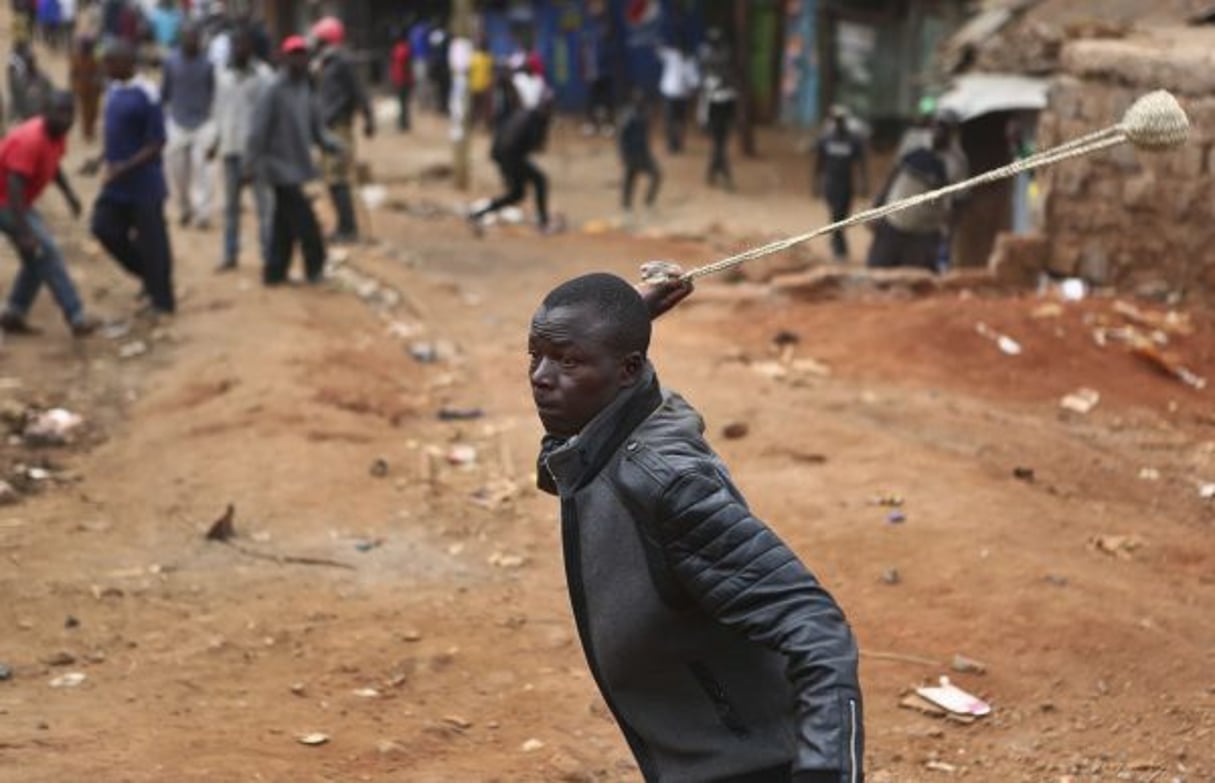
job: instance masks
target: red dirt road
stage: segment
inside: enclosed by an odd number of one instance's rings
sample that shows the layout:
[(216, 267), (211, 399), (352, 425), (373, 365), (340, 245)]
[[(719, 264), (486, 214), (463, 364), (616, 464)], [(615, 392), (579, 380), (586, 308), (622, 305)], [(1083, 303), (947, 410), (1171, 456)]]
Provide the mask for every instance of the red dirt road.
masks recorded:
[[(158, 332), (71, 345), (46, 302), (34, 317), (47, 335), (0, 346), (0, 402), (9, 407), (62, 404), (88, 417), (86, 444), (61, 450), (3, 446), (5, 473), (48, 457), (60, 476), (0, 513), (0, 657), (14, 672), (0, 687), (0, 781), (609, 781), (638, 779), (581, 660), (564, 592), (554, 501), (529, 489), (538, 430), (523, 377), (526, 324), (536, 302), (555, 282), (583, 270), (610, 269), (633, 278), (639, 260), (668, 256), (692, 264), (713, 256), (709, 246), (611, 233), (540, 238), (520, 229), (498, 229), (478, 243), (455, 218), (375, 212), (379, 246), (350, 253), (369, 303), (345, 286), (263, 291), (249, 266), (234, 276), (213, 276), (217, 234), (176, 234), (184, 302), (178, 319)], [(871, 781), (1215, 780), (1213, 504), (1199, 499), (1199, 482), (1215, 480), (1215, 408), (1210, 397), (1153, 372), (1115, 346), (1096, 348), (1084, 315), (1111, 312), (1108, 300), (1067, 306), (1059, 318), (1032, 318), (1037, 298), (886, 300), (801, 304), (775, 299), (737, 303), (708, 291), (659, 323), (654, 358), (662, 379), (702, 409), (711, 435), (757, 512), (785, 537), (842, 602), (862, 642)], [(964, 726), (898, 708), (904, 690), (944, 675), (993, 703), (992, 716)], [(90, 299), (115, 316), (126, 311), (132, 286), (76, 240), (69, 243)], [(770, 378), (770, 338), (782, 328), (801, 335), (795, 356), (822, 361), (831, 373)], [(1173, 341), (1194, 371), (1215, 379), (1211, 317), (1195, 313), (1196, 334)], [(405, 349), (417, 339), (449, 340), (457, 355), (433, 364), (418, 364)], [(1058, 397), (1083, 385), (1103, 394), (1089, 415), (1060, 413)], [(229, 502), (236, 505), (237, 548), (202, 538)], [(564, 209), (593, 216), (612, 196), (571, 185)], [(978, 320), (1021, 341), (1024, 354), (1008, 358), (973, 330)], [(443, 184), (393, 184), (394, 198), (454, 200)], [(1130, 536), (1138, 545), (1120, 557), (1090, 545), (1097, 536)], [(899, 494), (907, 521), (890, 525), (874, 496)], [(483, 420), (439, 422), (442, 406), (485, 408)], [(476, 464), (456, 468), (445, 457), (457, 443), (476, 447)], [(987, 664), (983, 675), (948, 670), (958, 652)], [(248, 551), (349, 565), (303, 565), (249, 556)], [(117, 352), (138, 337), (151, 350), (126, 361)], [(48, 684), (69, 671), (88, 676), (74, 689)], [(726, 441), (723, 425), (746, 421), (748, 436)], [(386, 138), (370, 154), (401, 166)], [(610, 157), (585, 178), (611, 182)], [(329, 741), (311, 748), (297, 739), (316, 731)], [(1013, 478), (1014, 468), (1033, 469), (1033, 482)]]

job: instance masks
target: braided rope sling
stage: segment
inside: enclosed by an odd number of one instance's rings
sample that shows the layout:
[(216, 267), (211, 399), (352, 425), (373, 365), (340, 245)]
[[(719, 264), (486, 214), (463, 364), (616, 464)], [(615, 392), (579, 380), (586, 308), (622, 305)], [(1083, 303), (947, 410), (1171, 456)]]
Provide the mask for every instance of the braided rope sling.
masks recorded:
[(1152, 151), (1166, 150), (1182, 145), (1188, 138), (1190, 126), (1188, 117), (1173, 95), (1162, 89), (1142, 96), (1133, 103), (1119, 123), (954, 184), (857, 213), (843, 220), (808, 232), (772, 242), (687, 271), (667, 262), (650, 262), (642, 266), (642, 282), (655, 285), (673, 282), (689, 282), (698, 278), (719, 273), (749, 261), (780, 252), (820, 236), (845, 228), (881, 219), (893, 213), (920, 205), (978, 186), (1014, 176), (1018, 174), (1129, 142), (1141, 149)]

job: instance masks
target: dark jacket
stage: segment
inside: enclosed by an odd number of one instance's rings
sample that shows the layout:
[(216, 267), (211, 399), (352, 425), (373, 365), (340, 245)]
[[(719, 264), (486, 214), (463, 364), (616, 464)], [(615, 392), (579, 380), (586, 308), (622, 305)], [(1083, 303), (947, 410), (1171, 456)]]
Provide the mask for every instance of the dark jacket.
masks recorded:
[(352, 122), (355, 114), (360, 113), (367, 117), (371, 112), (369, 98), (355, 69), (354, 64), (349, 55), (342, 49), (333, 49), (326, 53), (321, 64), (318, 87), (321, 116), (325, 127), (331, 128)]
[(752, 516), (725, 467), (704, 440), (702, 418), (678, 395), (662, 392), (651, 368), (641, 383), (621, 395), (577, 436), (566, 442), (546, 437), (540, 458), (541, 488), (560, 495), (565, 563), (574, 617), (591, 672), (649, 783), (701, 783), (730, 780), (853, 783), (861, 780), (863, 736), (856, 644), (840, 608), (792, 552), (764, 523)]
[(546, 120), (543, 112), (536, 109), (520, 108), (515, 109), (496, 132), (491, 145), (491, 158), (500, 163), (509, 163), (520, 162), (543, 147), (546, 128)]

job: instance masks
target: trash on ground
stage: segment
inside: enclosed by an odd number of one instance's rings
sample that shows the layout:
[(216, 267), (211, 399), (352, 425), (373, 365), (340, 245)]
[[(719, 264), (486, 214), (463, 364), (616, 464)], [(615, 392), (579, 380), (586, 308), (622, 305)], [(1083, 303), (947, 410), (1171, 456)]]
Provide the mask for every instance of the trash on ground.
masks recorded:
[(143, 355), (147, 353), (149, 349), (147, 343), (142, 340), (136, 340), (123, 344), (118, 351), (118, 355), (120, 359), (129, 360)]
[(882, 582), (888, 585), (898, 585), (901, 581), (901, 575), (897, 568), (892, 567), (884, 570), (881, 577)]
[(314, 732), (298, 736), (297, 741), (301, 744), (311, 746), (318, 746), (326, 744), (330, 741), (330, 737), (324, 733), (318, 732)]
[(956, 672), (963, 673), (984, 674), (987, 668), (984, 663), (960, 654), (955, 654), (951, 662), (951, 669)]
[(1058, 288), (1059, 295), (1064, 301), (1075, 302), (1083, 300), (1086, 296), (1088, 292), (1088, 285), (1082, 278), (1067, 278), (1059, 283)]
[(1135, 551), (1143, 546), (1143, 541), (1140, 537), (1132, 535), (1097, 535), (1089, 539), (1089, 546), (1095, 551), (1121, 559), (1130, 560)]
[(234, 525), (235, 505), (230, 503), (226, 508), (224, 512), (209, 528), (205, 536), (205, 540), (226, 541), (236, 536)]
[(74, 688), (84, 683), (87, 679), (87, 675), (81, 672), (69, 672), (58, 676), (49, 681), (49, 685), (53, 688)]
[(520, 747), (523, 752), (533, 752), (542, 749), (545, 745), (541, 740), (534, 738), (529, 738), (528, 740), (524, 741)]
[(1162, 352), (1153, 344), (1141, 341), (1132, 346), (1131, 353), (1151, 365), (1158, 370), (1197, 390), (1205, 389), (1208, 381), (1184, 366), (1175, 354)]
[(359, 539), (354, 545), (355, 549), (360, 552), (369, 552), (383, 545), (384, 541), (382, 538), (376, 538), (374, 539)]
[(900, 524), (906, 521), (907, 518), (905, 513), (897, 509), (891, 511), (887, 514), (886, 521), (891, 524)]
[(486, 561), (494, 567), (511, 570), (520, 568), (527, 564), (528, 560), (526, 557), (517, 555), (509, 555), (498, 552), (493, 552)]
[(450, 464), (460, 466), (469, 466), (475, 464), (477, 460), (477, 451), (475, 447), (467, 444), (456, 444), (449, 449), (446, 455), (446, 459)]
[(1090, 388), (1081, 388), (1076, 391), (1066, 395), (1060, 400), (1060, 407), (1066, 410), (1083, 415), (1090, 413), (1100, 402), (1100, 393)]
[(370, 475), (377, 478), (382, 478), (388, 475), (390, 467), (386, 459), (382, 458), (377, 458), (372, 463), (369, 469)]
[(388, 198), (388, 190), (384, 185), (376, 184), (363, 185), (358, 192), (369, 210), (377, 210), (383, 206)]
[(1029, 483), (1033, 483), (1036, 477), (1034, 469), (1029, 467), (1022, 466), (1018, 466), (1013, 468), (1013, 476), (1015, 479)]
[(746, 437), (749, 433), (749, 425), (745, 422), (731, 422), (723, 427), (722, 434), (725, 439), (740, 439)]
[(914, 690), (919, 696), (953, 714), (968, 715), (979, 717), (987, 715), (992, 711), (989, 704), (952, 684), (947, 676), (942, 676), (939, 680), (939, 686), (918, 687)]
[(456, 715), (450, 715), (442, 717), (442, 722), (447, 725), (458, 730), (463, 731), (472, 727), (473, 723), (469, 720), (462, 716)]
[(1215, 482), (1200, 484), (1198, 491), (1199, 497), (1204, 500), (1211, 500), (1215, 499)]
[(459, 408), (461, 407), (444, 406), (439, 411), (437, 415), (440, 421), (461, 421), (474, 420), (484, 417), (484, 410), (478, 407)]
[(470, 498), (473, 504), (486, 509), (493, 510), (504, 506), (517, 496), (520, 487), (510, 479), (500, 478), (492, 481), (473, 492)]
[(63, 408), (53, 408), (42, 412), (33, 417), (26, 426), (23, 434), (26, 442), (32, 445), (65, 445), (71, 442), (84, 420), (82, 416)]
[(11, 667), (0, 662), (0, 681), (6, 681), (11, 679), (13, 675)]
[(1064, 310), (1062, 305), (1057, 302), (1045, 302), (1034, 308), (1030, 313), (1030, 317), (1036, 320), (1041, 320), (1057, 318), (1063, 315)]
[(1157, 481), (1160, 479), (1161, 475), (1158, 469), (1150, 467), (1142, 467), (1138, 473), (1138, 479), (1145, 481)]
[(1017, 341), (1010, 337), (996, 331), (983, 322), (978, 322), (975, 328), (977, 333), (981, 336), (994, 342), (1002, 353), (1011, 356), (1016, 356), (1021, 354), (1023, 350), (1021, 345)]
[(373, 688), (360, 688), (352, 691), (352, 694), (358, 697), (371, 699), (380, 697), (380, 692)]
[(943, 772), (948, 774), (952, 774), (958, 771), (958, 766), (939, 760), (928, 760), (925, 764), (925, 768), (931, 771)]
[(904, 506), (905, 500), (902, 496), (892, 492), (883, 491), (872, 497), (869, 501), (870, 505), (880, 506), (894, 508), (898, 508)]
[(1188, 313), (1181, 313), (1171, 310), (1162, 314), (1143, 310), (1130, 303), (1122, 301), (1116, 301), (1113, 306), (1113, 311), (1135, 325), (1154, 330), (1158, 330), (1172, 335), (1184, 337), (1192, 335), (1194, 331), (1192, 319)]

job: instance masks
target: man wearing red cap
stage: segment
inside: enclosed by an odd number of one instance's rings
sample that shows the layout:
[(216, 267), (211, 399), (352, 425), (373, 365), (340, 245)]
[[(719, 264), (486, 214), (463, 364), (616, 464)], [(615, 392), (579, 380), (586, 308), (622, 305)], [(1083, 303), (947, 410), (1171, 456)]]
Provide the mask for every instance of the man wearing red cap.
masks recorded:
[(247, 149), (243, 161), (245, 179), (266, 181), (274, 190), (274, 204), (269, 251), (264, 271), (265, 285), (285, 283), (293, 249), (297, 241), (302, 245), (307, 281), (315, 283), (322, 279), (326, 251), (318, 222), (303, 188), (317, 173), (310, 154), (313, 144), (334, 157), (343, 154), (342, 143), (324, 128), (312, 95), (308, 77), (308, 49), (306, 41), (297, 35), (283, 41), (282, 50), (285, 66), (256, 104), (250, 126)]
[(354, 242), (359, 238), (352, 191), (355, 136), (354, 131), (354, 117), (357, 112), (363, 114), (365, 135), (370, 139), (375, 133), (375, 119), (367, 93), (344, 46), (346, 28), (336, 17), (324, 17), (314, 25), (311, 32), (318, 48), (319, 79), (317, 88), (323, 125), (340, 139), (345, 150), (342, 156), (326, 155), (323, 161), (324, 175), (337, 217), (337, 226), (331, 238), (332, 242)]

